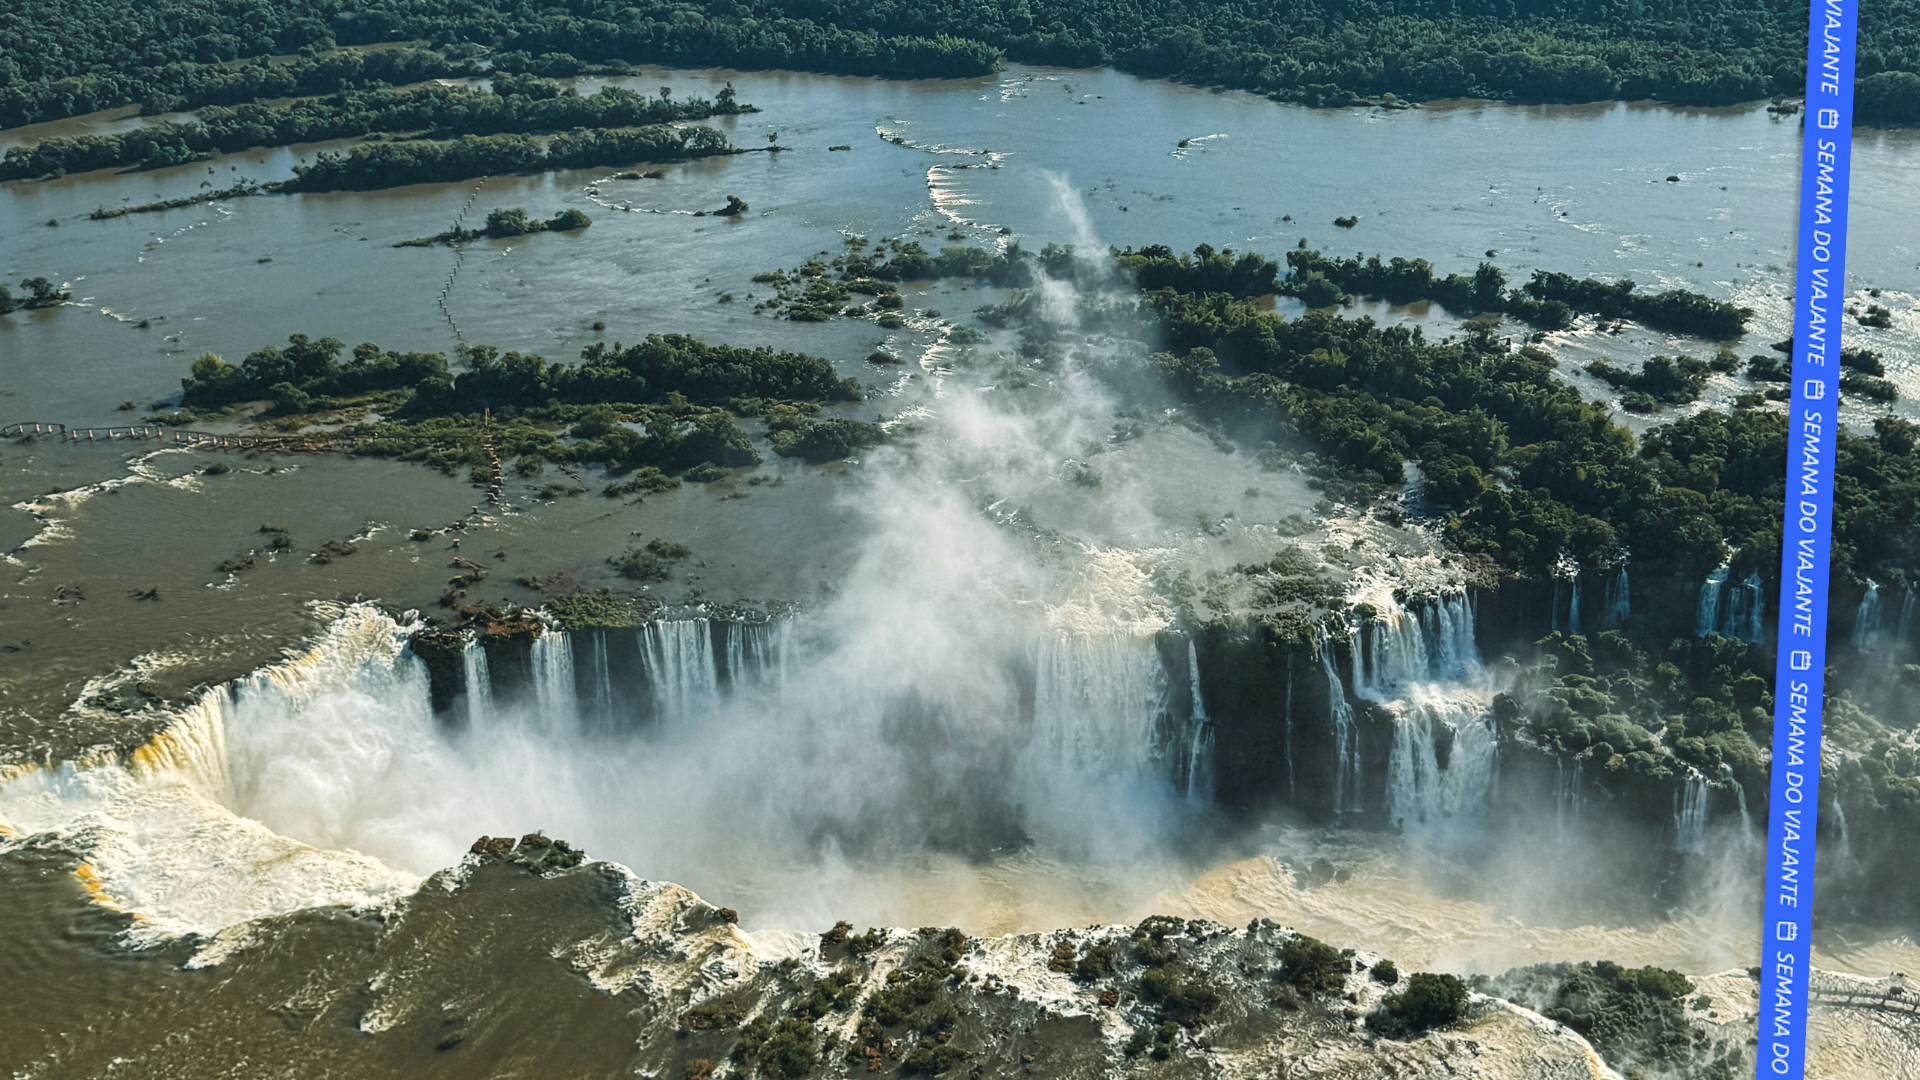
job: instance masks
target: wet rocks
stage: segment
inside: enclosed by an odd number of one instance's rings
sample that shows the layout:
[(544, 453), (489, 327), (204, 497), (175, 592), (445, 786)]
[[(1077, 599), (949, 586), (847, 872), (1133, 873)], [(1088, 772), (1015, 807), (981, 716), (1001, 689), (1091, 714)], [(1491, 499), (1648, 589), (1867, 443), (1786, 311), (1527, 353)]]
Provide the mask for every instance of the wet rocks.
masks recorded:
[(544, 874), (571, 869), (582, 864), (586, 858), (585, 853), (562, 840), (549, 838), (540, 833), (532, 833), (521, 837), (517, 843), (509, 838), (482, 836), (470, 847), (470, 853), (481, 856), (484, 861), (509, 863), (520, 866), (536, 874)]

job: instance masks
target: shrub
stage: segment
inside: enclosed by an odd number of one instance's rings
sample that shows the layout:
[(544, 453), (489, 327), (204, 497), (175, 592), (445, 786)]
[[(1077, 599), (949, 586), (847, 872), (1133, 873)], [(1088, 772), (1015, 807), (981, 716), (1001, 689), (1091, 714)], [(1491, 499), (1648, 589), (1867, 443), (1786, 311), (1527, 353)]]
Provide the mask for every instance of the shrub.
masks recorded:
[(1280, 952), (1281, 968), (1279, 977), (1307, 994), (1330, 995), (1343, 992), (1349, 968), (1348, 958), (1330, 945), (1305, 935), (1296, 935), (1282, 946)]
[(1467, 986), (1455, 976), (1422, 972), (1412, 975), (1407, 981), (1406, 991), (1387, 997), (1378, 1009), (1367, 1017), (1368, 1027), (1387, 1038), (1409, 1039), (1431, 1029), (1456, 1022), (1463, 1016), (1469, 997)]
[(1204, 975), (1177, 962), (1149, 969), (1140, 979), (1139, 992), (1143, 1000), (1158, 1006), (1160, 1015), (1167, 1020), (1186, 1025), (1201, 1023), (1220, 1003), (1220, 995), (1206, 983)]
[(735, 1061), (757, 1065), (762, 1074), (782, 1080), (797, 1080), (812, 1073), (819, 1065), (819, 1034), (811, 1023), (795, 1017), (786, 1017), (774, 1024), (763, 1018), (756, 1020), (744, 1030), (732, 1053)]
[(930, 1047), (923, 1045), (916, 1048), (907, 1055), (901, 1070), (903, 1075), (938, 1075), (959, 1064), (969, 1056), (968, 1052), (949, 1044), (938, 1044)]

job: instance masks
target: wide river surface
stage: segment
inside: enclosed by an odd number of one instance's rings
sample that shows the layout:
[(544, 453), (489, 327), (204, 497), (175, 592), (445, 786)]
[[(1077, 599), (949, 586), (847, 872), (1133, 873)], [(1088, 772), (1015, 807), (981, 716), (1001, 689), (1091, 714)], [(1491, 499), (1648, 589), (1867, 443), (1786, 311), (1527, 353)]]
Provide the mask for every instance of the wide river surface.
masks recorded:
[[(0, 318), (0, 418), (99, 424), (174, 392), (190, 358), (212, 350), (232, 360), (295, 333), (450, 353), (457, 338), (569, 360), (588, 342), (678, 331), (735, 343), (771, 343), (855, 362), (883, 337), (870, 323), (803, 326), (752, 314), (753, 276), (839, 245), (835, 232), (879, 237), (914, 232), (932, 249), (958, 230), (970, 242), (1058, 243), (1237, 247), (1278, 257), (1301, 241), (1325, 251), (1428, 257), (1441, 272), (1470, 271), (1488, 252), (1516, 283), (1538, 268), (1692, 289), (1754, 306), (1760, 313), (1743, 355), (1787, 335), (1800, 125), (1756, 107), (1693, 111), (1627, 104), (1526, 108), (1463, 102), (1409, 110), (1314, 110), (1102, 72), (1014, 67), (990, 79), (904, 83), (780, 73), (662, 71), (616, 82), (709, 97), (728, 81), (762, 112), (716, 121), (738, 145), (793, 149), (668, 167), (662, 180), (607, 180), (612, 168), (373, 192), (261, 197), (92, 222), (95, 207), (175, 197), (242, 178), (281, 179), (316, 146), (257, 151), (170, 169), (6, 184), (0, 197), (0, 273), (71, 282), (76, 307)], [(1850, 287), (1880, 289), (1897, 326), (1849, 336), (1882, 351), (1905, 398), (1919, 397), (1920, 224), (1911, 212), (1920, 181), (1920, 132), (1860, 130), (1855, 155)], [(519, 204), (544, 217), (572, 205), (594, 216), (586, 233), (480, 244), (465, 252), (390, 245), (446, 228), (471, 203), (471, 214)], [(0, 147), (49, 135), (126, 126), (122, 113), (0, 134)], [(691, 216), (729, 194), (748, 200), (751, 213), (736, 219)], [(937, 303), (951, 317), (977, 306), (957, 294)], [(1582, 358), (1601, 343), (1567, 341)]]

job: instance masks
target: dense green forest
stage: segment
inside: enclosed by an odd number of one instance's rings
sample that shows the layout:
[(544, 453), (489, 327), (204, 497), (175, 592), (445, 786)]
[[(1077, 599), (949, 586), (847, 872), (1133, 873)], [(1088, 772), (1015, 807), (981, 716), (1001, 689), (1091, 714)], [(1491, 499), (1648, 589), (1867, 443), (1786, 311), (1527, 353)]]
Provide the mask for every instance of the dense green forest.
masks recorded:
[(310, 165), (296, 166), (294, 178), (269, 185), (275, 191), (288, 193), (378, 189), (416, 183), (444, 182), (494, 174), (670, 161), (738, 152), (721, 133), (711, 128), (656, 125), (642, 128), (572, 131), (545, 140), (526, 135), (463, 136), (449, 141), (417, 140), (360, 143), (343, 152), (319, 152)]
[(657, 125), (640, 128), (573, 131), (545, 139), (527, 135), (462, 136), (452, 140), (414, 139), (360, 143), (342, 152), (319, 151), (311, 164), (295, 165), (293, 178), (262, 185), (245, 179), (232, 186), (149, 203), (96, 208), (88, 217), (101, 220), (263, 194), (381, 189), (419, 183), (447, 182), (505, 173), (662, 162), (743, 152), (731, 145), (722, 134), (710, 128)]
[[(1073, 66), (1109, 65), (1134, 74), (1255, 91), (1280, 100), (1330, 106), (1389, 94), (1416, 99), (1474, 96), (1536, 102), (1653, 98), (1683, 104), (1722, 104), (1800, 92), (1804, 78), (1807, 8), (1784, 0), (1611, 4), (1572, 0), (1305, 0), (1282, 7), (1245, 0), (1143, 0), (1126, 4), (1077, 0), (907, 0), (886, 4), (823, 0), (705, 0), (689, 3), (565, 0), (537, 8), (489, 0), (286, 0), (24, 0), (0, 11), (0, 126), (54, 118), (130, 102), (206, 104), (282, 94), (268, 65), (225, 65), (272, 55), (312, 54), (338, 46), (423, 42), (446, 50), (440, 63), (453, 67), (472, 58), (476, 46), (510, 53), (517, 69), (557, 73), (606, 62), (792, 69), (891, 77), (949, 77), (987, 74), (1001, 58)], [(1920, 95), (1911, 76), (1920, 70), (1920, 9), (1915, 0), (1870, 0), (1862, 6), (1859, 54), (1862, 120), (1920, 122)], [(315, 68), (293, 76), (309, 94), (411, 79), (375, 71), (349, 76)], [(417, 55), (405, 62), (429, 69), (436, 61)]]
[(279, 105), (212, 106), (199, 110), (193, 123), (160, 123), (121, 134), (56, 137), (33, 146), (10, 148), (0, 163), (0, 181), (124, 166), (165, 167), (256, 147), (272, 147), (388, 133), (407, 133), (442, 139), (465, 135), (523, 134), (650, 126), (750, 111), (726, 88), (715, 102), (697, 98), (675, 100), (665, 89), (658, 98), (617, 87), (605, 87), (591, 96), (581, 96), (555, 82), (533, 76), (497, 76), (490, 92), (436, 85), (400, 90), (351, 91)]
[[(1302, 286), (1301, 270), (1323, 260), (1300, 258), (1287, 278), (1269, 259), (1203, 248), (1183, 257), (1151, 248), (1117, 255), (1135, 265), (1136, 309), (1093, 311), (1098, 328), (1160, 343), (1151, 365), (1183, 404), (1246, 441), (1273, 441), (1272, 464), (1297, 464), (1331, 494), (1360, 504), (1419, 475), (1427, 514), (1453, 548), (1477, 559), (1516, 589), (1550, 581), (1566, 556), (1595, 572), (1626, 564), (1652, 607), (1678, 606), (1690, 630), (1697, 583), (1724, 562), (1733, 581), (1757, 578), (1762, 596), (1778, 589), (1788, 421), (1757, 393), (1742, 394), (1732, 410), (1703, 410), (1633, 435), (1608, 408), (1559, 377), (1553, 355), (1470, 321), (1463, 336), (1432, 342), (1414, 329), (1347, 317), (1337, 305), (1286, 319), (1263, 306), (1261, 294)], [(1752, 791), (1765, 789), (1764, 749), (1771, 732), (1771, 657), (1763, 645), (1714, 634), (1669, 636), (1631, 617), (1624, 627), (1579, 635), (1552, 631), (1524, 661), (1494, 710), (1502, 730), (1559, 756), (1590, 755), (1588, 777), (1625, 798), (1666, 798), (1682, 765), (1716, 777), (1728, 768)], [(1871, 580), (1888, 596), (1920, 585), (1920, 424), (1883, 416), (1867, 431), (1838, 433), (1832, 576), (1841, 595), (1858, 596)], [(1863, 672), (1830, 707), (1830, 736), (1848, 752), (1838, 786), (1856, 812), (1878, 812), (1896, 836), (1920, 823), (1920, 762), (1899, 747), (1873, 713), (1895, 708), (1920, 682), (1920, 666)], [(985, 313), (1021, 334), (1023, 354), (1042, 367), (1060, 354), (1053, 321), (1019, 296)], [(1734, 367), (1717, 354), (1713, 361), (1649, 357), (1632, 376), (1649, 386)], [(1598, 307), (1634, 293), (1598, 282), (1561, 282), (1553, 292)], [(1112, 281), (1102, 260), (1073, 261), (1056, 248), (1047, 273), (1074, 275), (1089, 286)], [(1880, 359), (1860, 349), (1846, 361), (1851, 374), (1872, 379)], [(1863, 665), (1887, 659), (1841, 650), (1835, 663)], [(1850, 621), (1836, 615), (1833, 631), (1844, 640)]]
[(845, 456), (882, 438), (876, 425), (816, 415), (824, 404), (859, 400), (859, 384), (836, 375), (829, 361), (802, 353), (711, 345), (683, 335), (650, 335), (635, 346), (593, 344), (574, 366), (480, 345), (462, 349), (463, 370), (455, 374), (442, 353), (394, 353), (369, 343), (354, 347), (343, 360), (340, 340), (294, 335), (285, 347), (262, 348), (235, 365), (209, 353), (195, 361), (183, 387), (182, 405), (190, 411), (216, 410), (244, 402), (270, 401), (269, 415), (296, 429), (313, 416), (350, 419), (376, 410), (385, 418), (375, 423), (346, 423), (335, 436), (356, 453), (419, 460), (449, 470), (483, 465), (482, 426), (498, 451), (533, 466), (542, 461), (604, 464), (612, 474), (648, 470), (636, 491), (663, 475), (707, 464), (734, 468), (761, 460), (738, 418), (762, 417), (775, 453), (819, 462)]

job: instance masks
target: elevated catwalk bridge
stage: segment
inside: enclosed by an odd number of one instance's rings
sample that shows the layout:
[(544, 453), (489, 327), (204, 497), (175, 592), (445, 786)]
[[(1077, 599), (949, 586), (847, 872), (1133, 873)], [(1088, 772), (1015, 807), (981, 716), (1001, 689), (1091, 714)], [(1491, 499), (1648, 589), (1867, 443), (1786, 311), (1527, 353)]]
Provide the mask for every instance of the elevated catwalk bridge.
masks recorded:
[(68, 442), (105, 441), (154, 441), (183, 448), (298, 451), (321, 451), (335, 448), (335, 442), (324, 435), (301, 435), (219, 434), (153, 424), (92, 427), (70, 427), (66, 424), (28, 421), (0, 425), (0, 438), (48, 438)]

